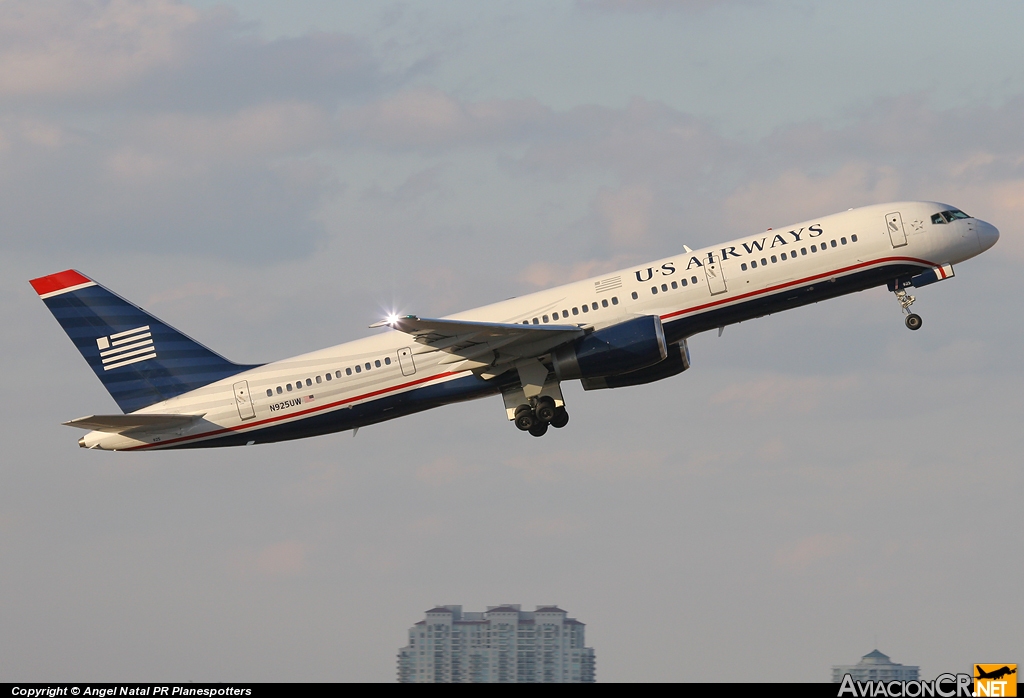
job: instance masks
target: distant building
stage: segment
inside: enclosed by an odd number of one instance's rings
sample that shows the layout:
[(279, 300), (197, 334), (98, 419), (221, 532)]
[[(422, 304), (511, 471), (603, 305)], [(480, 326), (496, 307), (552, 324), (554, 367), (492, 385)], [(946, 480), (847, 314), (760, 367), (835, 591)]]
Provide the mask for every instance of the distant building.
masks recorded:
[(584, 624), (567, 616), (567, 612), (555, 606), (541, 606), (532, 611), (522, 611), (519, 604), (489, 607), (485, 612), (463, 612), (459, 605), (441, 606), (426, 611), (424, 618), (409, 629), (409, 644), (398, 652), (398, 682), (595, 682), (595, 650), (584, 646)]
[(919, 679), (919, 666), (904, 665), (891, 662), (889, 657), (876, 649), (864, 656), (858, 664), (854, 665), (832, 667), (832, 683), (842, 683), (844, 675), (849, 673), (854, 681), (915, 681)]

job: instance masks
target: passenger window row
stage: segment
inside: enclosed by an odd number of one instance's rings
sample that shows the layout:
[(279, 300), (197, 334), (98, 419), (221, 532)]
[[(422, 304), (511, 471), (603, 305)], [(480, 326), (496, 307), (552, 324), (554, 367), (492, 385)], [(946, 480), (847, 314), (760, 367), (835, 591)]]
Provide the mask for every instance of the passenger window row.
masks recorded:
[[(810, 247), (811, 254), (827, 250), (829, 245), (833, 248), (848, 244), (847, 237), (841, 237), (838, 242), (834, 239), (828, 242), (824, 242), (820, 243), (820, 251), (818, 244), (812, 244)], [(788, 253), (783, 252), (778, 255), (770, 255), (770, 261), (772, 264), (789, 259), (796, 259), (797, 254), (794, 250)], [(750, 270), (758, 268), (758, 260), (752, 260), (749, 265)], [(761, 258), (760, 262), (761, 266), (767, 266), (769, 262), (769, 258)], [(800, 255), (805, 257), (808, 253), (808, 248), (802, 247), (800, 250)], [(855, 243), (858, 242), (858, 236), (854, 233), (850, 238), (849, 242)], [(741, 271), (748, 271), (748, 263), (741, 263)]]
[[(342, 370), (336, 370), (333, 375), (329, 372), (322, 376), (318, 375), (312, 378), (304, 378), (304, 385), (302, 380), (297, 381), (293, 384), (289, 383), (284, 386), (277, 386), (276, 389), (267, 389), (267, 397), (271, 397), (275, 392), (279, 395), (285, 392), (299, 391), (304, 387), (312, 387), (314, 383), (319, 384), (332, 381), (334, 379), (341, 379), (343, 376)], [(393, 363), (391, 357), (385, 357), (382, 359), (377, 359), (371, 362), (366, 362), (361, 365), (357, 364), (352, 367), (346, 367), (344, 370), (344, 375), (349, 376), (360, 373), (364, 370), (369, 371), (375, 368), (381, 368), (384, 366), (389, 366)]]
[[(681, 287), (685, 287), (691, 283), (695, 285), (698, 283), (698, 277), (692, 276), (688, 281), (685, 277), (679, 281), (673, 281), (670, 283), (664, 283), (660, 285), (660, 291), (664, 293), (669, 291), (669, 289), (675, 290)], [(659, 286), (651, 286), (651, 291), (652, 295), (657, 295), (659, 292)], [(638, 293), (634, 291), (631, 296), (635, 301), (638, 297)]]
[[(571, 311), (571, 315), (575, 316), (579, 315), (581, 311), (585, 314), (592, 310), (597, 311), (601, 308), (609, 308), (609, 299), (601, 299), (600, 304), (596, 301), (589, 304), (583, 304), (578, 307), (572, 307)], [(537, 317), (532, 318), (532, 324), (536, 325), (570, 317), (570, 311), (564, 308), (561, 312), (555, 311), (549, 316), (545, 314), (539, 318)], [(611, 297), (610, 305), (618, 305), (619, 301), (617, 297)], [(522, 324), (527, 325), (531, 324), (531, 320), (525, 319)]]

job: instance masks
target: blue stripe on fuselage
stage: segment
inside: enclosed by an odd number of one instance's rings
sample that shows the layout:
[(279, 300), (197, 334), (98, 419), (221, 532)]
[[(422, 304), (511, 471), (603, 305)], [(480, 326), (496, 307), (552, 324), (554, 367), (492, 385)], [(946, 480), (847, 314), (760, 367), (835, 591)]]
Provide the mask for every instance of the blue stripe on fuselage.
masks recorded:
[(312, 415), (301, 419), (249, 431), (232, 432), (210, 439), (172, 444), (161, 449), (197, 448), (244, 445), (250, 442), (267, 443), (290, 440), (344, 431), (384, 421), (447, 404), (464, 401), (499, 393), (501, 389), (501, 381), (486, 381), (473, 373), (462, 377), (345, 407)]

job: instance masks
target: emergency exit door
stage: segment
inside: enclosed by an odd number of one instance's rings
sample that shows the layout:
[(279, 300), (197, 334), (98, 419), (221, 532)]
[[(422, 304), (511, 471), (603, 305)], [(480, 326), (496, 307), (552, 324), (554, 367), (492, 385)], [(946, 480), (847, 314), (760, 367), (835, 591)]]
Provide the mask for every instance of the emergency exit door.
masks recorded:
[(240, 419), (245, 420), (255, 417), (255, 413), (248, 387), (247, 381), (240, 381), (233, 384), (234, 396)]
[(415, 372), (415, 366), (412, 352), (410, 348), (401, 348), (398, 352), (398, 358), (402, 373), (406, 376), (412, 376)]

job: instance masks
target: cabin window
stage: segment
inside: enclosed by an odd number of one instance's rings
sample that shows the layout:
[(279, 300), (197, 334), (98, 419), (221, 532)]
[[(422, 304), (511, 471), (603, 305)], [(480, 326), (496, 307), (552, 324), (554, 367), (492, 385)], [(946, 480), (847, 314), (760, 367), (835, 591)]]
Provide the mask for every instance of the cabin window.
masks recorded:
[(751, 268), (757, 268), (757, 262), (756, 260), (752, 260), (751, 263)]
[(317, 375), (315, 379), (316, 383), (318, 384), (322, 383), (321, 376)]
[(310, 378), (306, 378), (305, 381), (307, 387), (312, 386), (312, 381)]
[(325, 378), (327, 381), (331, 381), (332, 380), (332, 376), (330, 373), (326, 373), (328, 374), (325, 374)]
[(276, 390), (277, 394), (282, 394), (283, 391), (281, 386), (277, 386)]
[(598, 308), (598, 304), (597, 302), (593, 302), (592, 305), (592, 309), (596, 311), (596, 310), (600, 309)]
[(350, 367), (348, 368), (346, 368), (346, 375), (351, 376), (352, 374), (352, 368)]
[(697, 284), (698, 282), (697, 277), (692, 275), (691, 280), (693, 284)]
[(562, 318), (564, 319), (568, 318), (569, 314), (567, 310), (563, 309), (562, 314)]
[(548, 323), (549, 321), (549, 316), (544, 314), (542, 318), (544, 323)]
[(273, 390), (271, 389), (267, 389), (267, 395), (268, 397), (272, 397), (273, 393)]
[(672, 289), (675, 290), (678, 288), (678, 284), (676, 281), (672, 281), (671, 284)]
[(638, 294), (635, 290), (631, 295), (632, 299), (637, 300), (638, 298)]
[(783, 252), (780, 256), (781, 260), (785, 261), (787, 258), (787, 253)]
[(619, 301), (618, 301), (617, 297), (612, 297), (611, 301), (612, 303), (612, 305), (618, 305)]
[(664, 292), (668, 292), (668, 288), (667, 284), (662, 284), (661, 286), (661, 290)]
[(361, 373), (362, 370), (360, 366), (359, 365), (355, 365), (354, 369), (355, 369), (356, 374)]
[(533, 318), (531, 322), (535, 325), (539, 324), (539, 319), (537, 318)]
[(830, 241), (831, 248), (832, 247), (834, 248), (838, 246), (837, 245), (836, 241), (834, 239)]
[(577, 315), (579, 314), (579, 310), (578, 307), (573, 307), (572, 309), (572, 313), (573, 315)]
[(609, 305), (609, 304), (607, 299), (603, 299), (601, 302), (603, 308), (604, 306), (606, 309)]
[(390, 357), (385, 357), (384, 361), (385, 365), (389, 365), (391, 364), (391, 360)]
[(774, 255), (772, 255), (771, 258), (771, 262), (773, 263), (777, 263), (777, 257)]
[(846, 245), (847, 243), (847, 239), (844, 237), (843, 236), (840, 240), (840, 241), (842, 245)]
[(288, 392), (291, 392), (293, 389), (293, 387), (291, 383), (285, 385)]
[(851, 235), (851, 242), (856, 243), (858, 240), (858, 238), (856, 234), (852, 234), (854, 235)]
[(374, 365), (378, 368), (382, 367), (380, 366), (382, 365), (380, 360), (378, 359), (379, 360), (375, 360)]
[(686, 287), (688, 283), (688, 282), (684, 277), (681, 281), (681, 285), (684, 287)]
[(741, 266), (741, 270), (743, 271), (747, 271), (748, 267), (749, 266), (745, 263), (742, 263)]
[(559, 319), (559, 314), (556, 310), (555, 312), (553, 312), (552, 318), (555, 320)]
[(368, 362), (367, 361), (364, 365), (364, 367), (367, 371), (371, 370), (371, 364)]
[(761, 260), (761, 264), (762, 266), (766, 266), (768, 262), (767, 263), (767, 259), (763, 258)]
[(656, 286), (652, 286), (651, 288), (651, 292), (654, 296), (655, 295), (658, 293), (658, 290)]
[(812, 245), (811, 248), (811, 252), (813, 253), (817, 252), (817, 250), (816, 245)]
[(582, 307), (582, 312), (585, 313), (589, 312), (589, 306), (584, 304)]
[(801, 255), (806, 256), (807, 252), (807, 248), (801, 248)]

